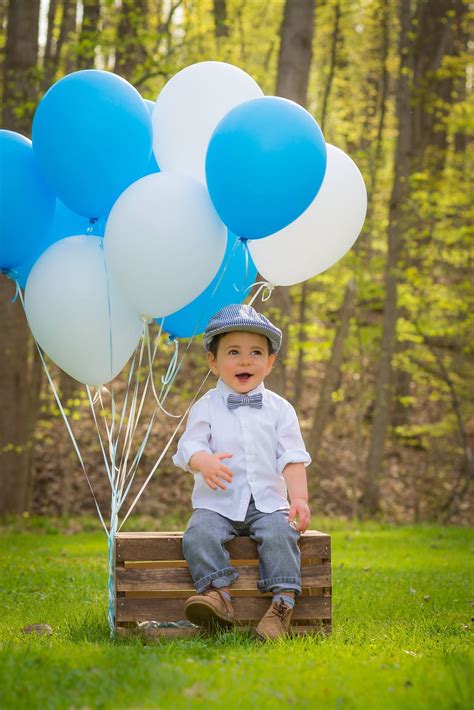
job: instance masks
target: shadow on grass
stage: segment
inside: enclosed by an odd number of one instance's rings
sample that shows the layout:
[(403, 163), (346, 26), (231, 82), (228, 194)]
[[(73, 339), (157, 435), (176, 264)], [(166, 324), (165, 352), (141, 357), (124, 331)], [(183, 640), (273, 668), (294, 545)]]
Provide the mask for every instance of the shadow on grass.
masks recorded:
[(247, 651), (252, 649), (264, 652), (265, 648), (281, 646), (287, 649), (291, 649), (296, 646), (300, 651), (307, 647), (323, 643), (328, 639), (325, 634), (310, 636), (291, 637), (264, 642), (257, 637), (253, 629), (249, 627), (236, 628), (226, 631), (217, 631), (213, 633), (203, 632), (197, 636), (178, 638), (155, 637), (151, 638), (140, 634), (133, 634), (127, 637), (111, 638), (107, 620), (104, 614), (91, 611), (81, 615), (71, 616), (66, 622), (63, 629), (62, 640), (80, 645), (85, 643), (105, 646), (128, 647), (150, 647), (160, 649), (189, 650), (196, 657), (210, 659), (219, 656), (223, 650), (229, 649)]
[(65, 620), (62, 635), (63, 639), (71, 642), (80, 644), (85, 642), (89, 643), (110, 644), (114, 643), (110, 636), (110, 632), (106, 616), (98, 610), (89, 610), (81, 614), (72, 614)]

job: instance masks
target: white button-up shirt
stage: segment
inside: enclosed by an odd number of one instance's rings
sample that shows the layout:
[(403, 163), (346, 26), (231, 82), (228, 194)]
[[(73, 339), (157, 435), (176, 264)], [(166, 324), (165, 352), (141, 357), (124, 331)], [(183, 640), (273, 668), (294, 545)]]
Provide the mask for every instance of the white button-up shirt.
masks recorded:
[[(195, 482), (192, 498), (193, 507), (211, 509), (232, 520), (243, 521), (252, 495), (259, 511), (269, 513), (282, 509), (288, 509), (287, 489), (282, 472), (287, 464), (300, 462), (309, 465), (311, 459), (305, 448), (296, 413), (292, 405), (282, 397), (266, 389), (262, 384), (247, 394), (263, 393), (263, 405), (261, 409), (243, 405), (231, 411), (227, 406), (227, 395), (236, 392), (219, 379), (216, 388), (208, 392), (191, 407), (186, 429), (179, 441), (177, 451), (173, 458), (174, 465), (195, 474)], [(212, 453), (223, 452), (232, 453), (233, 457), (222, 461), (233, 473), (232, 483), (224, 482), (227, 490), (209, 488), (200, 473), (193, 471), (189, 466), (190, 458), (198, 451)]]

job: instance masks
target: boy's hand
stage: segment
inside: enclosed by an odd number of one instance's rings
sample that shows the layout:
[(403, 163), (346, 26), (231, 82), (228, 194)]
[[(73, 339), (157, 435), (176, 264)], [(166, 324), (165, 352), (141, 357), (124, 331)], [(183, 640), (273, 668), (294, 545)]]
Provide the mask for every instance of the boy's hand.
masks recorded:
[(230, 483), (233, 477), (233, 473), (221, 460), (232, 457), (231, 453), (220, 452), (213, 454), (209, 454), (206, 452), (197, 452), (191, 459), (189, 463), (193, 469), (197, 469), (202, 475), (206, 483), (211, 489), (216, 490), (219, 488), (225, 491), (228, 488), (224, 485), (223, 481)]
[(288, 521), (292, 525), (297, 517), (298, 523), (294, 528), (303, 534), (308, 528), (310, 523), (311, 517), (310, 509), (306, 500), (301, 498), (294, 498), (291, 503)]

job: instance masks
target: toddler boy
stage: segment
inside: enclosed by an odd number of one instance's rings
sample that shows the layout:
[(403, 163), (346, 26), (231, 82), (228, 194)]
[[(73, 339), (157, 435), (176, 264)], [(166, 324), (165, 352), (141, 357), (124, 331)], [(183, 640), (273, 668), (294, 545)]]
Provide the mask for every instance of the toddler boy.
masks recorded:
[(312, 461), (305, 449), (294, 407), (283, 398), (265, 388), (264, 379), (270, 373), (281, 344), (282, 332), (264, 316), (248, 305), (231, 305), (222, 309), (209, 321), (204, 334), (204, 343), (210, 368), (219, 378), (216, 386), (195, 403), (190, 412), (186, 429), (180, 440), (173, 461), (179, 467), (196, 475), (192, 501), (194, 509), (183, 538), (183, 549), (197, 593), (185, 603), (186, 618), (199, 625), (230, 627), (235, 622), (229, 586), (239, 577), (237, 571), (230, 565), (225, 543), (240, 535), (247, 535), (258, 543), (260, 591), (273, 593), (272, 603), (255, 630), (261, 638), (275, 638), (288, 632), (296, 596), (301, 592), (299, 537), (308, 527), (310, 520), (305, 467)]

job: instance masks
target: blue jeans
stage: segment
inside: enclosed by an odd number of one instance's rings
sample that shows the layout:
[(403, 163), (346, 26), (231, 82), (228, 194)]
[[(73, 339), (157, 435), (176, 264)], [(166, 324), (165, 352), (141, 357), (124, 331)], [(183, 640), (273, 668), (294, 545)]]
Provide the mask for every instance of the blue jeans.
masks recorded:
[(251, 497), (245, 521), (233, 521), (211, 510), (199, 508), (193, 512), (183, 537), (183, 552), (186, 559), (198, 594), (202, 593), (211, 586), (216, 588), (230, 586), (239, 576), (235, 568), (229, 565), (229, 554), (224, 545), (238, 536), (248, 536), (258, 543), (259, 573), (258, 589), (262, 592), (272, 591), (274, 593), (284, 590), (292, 590), (298, 595), (301, 591), (299, 533), (288, 524), (288, 511), (276, 511), (272, 513), (263, 513), (257, 510)]

